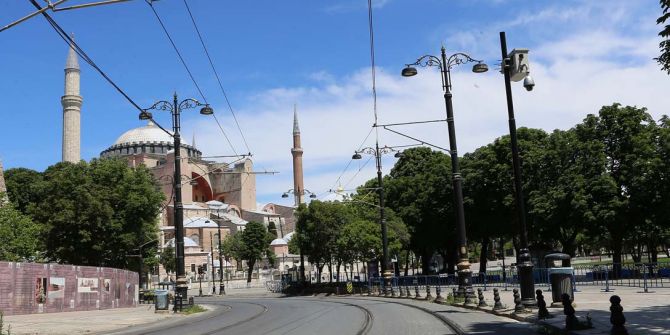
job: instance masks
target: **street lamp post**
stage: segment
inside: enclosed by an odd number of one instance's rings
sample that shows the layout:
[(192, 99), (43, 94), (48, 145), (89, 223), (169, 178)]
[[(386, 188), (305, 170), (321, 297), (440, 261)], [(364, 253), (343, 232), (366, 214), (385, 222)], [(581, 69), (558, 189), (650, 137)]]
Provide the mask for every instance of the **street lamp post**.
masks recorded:
[(396, 152), (395, 157), (399, 158), (403, 156), (402, 152), (397, 152), (392, 148), (387, 146), (380, 148), (378, 142), (377, 142), (374, 149), (369, 147), (356, 151), (352, 158), (353, 159), (357, 160), (362, 158), (360, 154), (363, 153), (374, 155), (376, 164), (378, 186), (379, 200), (380, 223), (382, 234), (382, 245), (383, 249), (382, 262), (382, 273), (384, 280), (383, 295), (390, 295), (389, 289), (392, 283), (391, 282), (393, 275), (391, 268), (388, 252), (388, 247), (387, 228), (385, 212), (384, 195), (381, 155), (392, 152)]
[(183, 300), (187, 299), (188, 291), (188, 286), (185, 274), (184, 253), (183, 208), (181, 188), (181, 157), (180, 118), (181, 110), (194, 108), (198, 106), (203, 106), (199, 113), (203, 115), (213, 115), (213, 109), (207, 104), (203, 104), (196, 100), (191, 98), (186, 99), (179, 102), (176, 93), (174, 93), (172, 103), (165, 101), (159, 101), (155, 103), (150, 107), (142, 111), (139, 116), (140, 120), (153, 120), (153, 117), (149, 110), (158, 110), (169, 111), (172, 116), (172, 123), (173, 133), (169, 133), (164, 128), (160, 127), (173, 138), (175, 154), (174, 159), (174, 175), (173, 179), (174, 197), (174, 211), (175, 237), (176, 271), (176, 298)]
[(215, 280), (214, 263), (214, 259), (213, 240), (212, 234), (210, 231), (210, 246), (211, 262), (211, 266), (212, 286), (212, 293), (213, 295), (216, 293), (215, 286)]
[[(508, 113), (508, 120), (510, 135), (514, 176), (515, 194), (515, 200), (519, 225), (520, 244), (517, 256), (517, 266), (519, 277), (522, 304), (526, 306), (536, 306), (534, 287), (533, 266), (528, 246), (527, 231), (525, 213), (525, 205), (523, 197), (521, 167), (520, 163), (511, 87), (512, 64), (512, 55), (508, 55), (507, 49), (505, 32), (500, 32), (501, 51), (503, 60), (502, 65), (505, 83)], [(528, 91), (532, 90), (534, 86), (534, 82), (528, 74), (528, 58), (523, 56), (514, 58), (515, 60), (517, 79), (524, 78), (524, 85)]]
[(450, 71), (453, 66), (473, 62), (475, 62), (472, 71), (476, 73), (482, 73), (488, 71), (488, 66), (480, 60), (473, 59), (469, 55), (462, 53), (455, 53), (447, 58), (444, 46), (441, 49), (441, 59), (432, 55), (425, 55), (417, 59), (417, 61), (411, 64), (407, 64), (402, 71), (402, 76), (407, 77), (413, 76), (417, 74), (417, 70), (414, 66), (419, 66), (423, 67), (432, 66), (438, 66), (442, 75), (442, 85), (446, 109), (450, 150), (452, 170), (452, 180), (457, 220), (457, 226), (459, 241), (458, 251), (459, 257), (459, 263), (457, 264), (458, 274), (459, 294), (465, 298), (465, 304), (472, 304), (474, 296), (471, 280), (471, 273), (467, 247), (462, 188), (462, 178), (459, 171), (459, 167), (453, 111), (451, 87), (451, 76)]
[[(221, 226), (220, 222), (217, 224), (218, 234), (218, 244), (219, 267), (220, 280), (219, 281), (219, 295), (225, 295), (225, 285), (223, 282), (223, 273), (224, 275), (223, 266), (222, 248), (221, 237)], [(217, 208), (217, 216), (221, 222), (221, 218), (219, 215), (219, 209), (221, 208)]]
[[(310, 193), (310, 199), (314, 199), (317, 197), (316, 194), (306, 189), (300, 190), (293, 189), (289, 189), (288, 191), (283, 193), (281, 197), (284, 198), (288, 198), (290, 193), (294, 194), (296, 198), (296, 202), (298, 205), (302, 202), (301, 199), (303, 199), (304, 193)], [(304, 256), (302, 248), (300, 248), (300, 279), (303, 284), (306, 282), (305, 273), (304, 260)]]

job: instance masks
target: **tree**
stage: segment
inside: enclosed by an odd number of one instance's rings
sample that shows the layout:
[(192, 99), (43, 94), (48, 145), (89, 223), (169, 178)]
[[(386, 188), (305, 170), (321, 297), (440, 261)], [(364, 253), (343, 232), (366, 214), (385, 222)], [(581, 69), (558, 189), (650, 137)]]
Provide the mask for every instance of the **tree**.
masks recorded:
[(455, 214), (450, 170), (451, 166), (450, 157), (443, 153), (431, 150), (425, 147), (404, 150), (404, 157), (397, 161), (385, 182), (387, 206), (394, 210), (406, 225), (410, 235), (409, 246), (416, 254), (422, 257), (423, 274), (429, 273), (430, 260), (435, 252), (440, 252), (449, 264), (448, 269), (453, 269), (455, 264), (456, 238)]
[(607, 231), (607, 239), (613, 254), (613, 262), (621, 266), (624, 243), (630, 238), (634, 240), (641, 236), (635, 232), (642, 232), (645, 228), (637, 229), (648, 224), (651, 213), (648, 206), (654, 189), (653, 170), (653, 158), (655, 154), (655, 122), (645, 109), (615, 104), (601, 108), (598, 115), (590, 115), (578, 126), (579, 130), (601, 143), (604, 156), (602, 174), (591, 182), (590, 190), (594, 200), (593, 208), (596, 225), (591, 234), (596, 234), (601, 230)]
[(554, 239), (560, 242), (563, 252), (575, 257), (578, 239), (585, 235), (587, 228), (595, 223), (593, 208), (594, 204), (590, 186), (602, 176), (605, 159), (602, 144), (598, 141), (587, 137), (576, 127), (567, 131), (556, 130), (546, 139), (541, 157), (543, 164), (540, 168), (540, 177), (536, 188), (530, 192), (529, 202), (530, 206), (529, 212), (535, 216), (537, 238), (544, 240), (550, 240)]
[(275, 223), (272, 221), (270, 221), (267, 228), (269, 233), (273, 235), (273, 239), (278, 237), (277, 233), (277, 229)]
[[(670, 74), (670, 24), (665, 24), (665, 26), (661, 32), (660, 31), (658, 35), (665, 39), (659, 43), (659, 46), (661, 53), (659, 57), (654, 59), (660, 64), (663, 70)], [(670, 0), (659, 0), (660, 5), (662, 10), (662, 14), (657, 20), (657, 24), (663, 24), (670, 19)]]
[(157, 238), (157, 227), (156, 222), (161, 204), (164, 198), (148, 169), (143, 166), (129, 168), (125, 160), (115, 159), (101, 159), (90, 162), (68, 163), (59, 163), (48, 168), (43, 175), (44, 180), (40, 187), (40, 198), (38, 203), (30, 207), (30, 213), (34, 220), (45, 224), (44, 239), (46, 243), (46, 256), (52, 261), (72, 264), (126, 268), (130, 267), (127, 256), (143, 242)]
[(338, 254), (338, 246), (336, 242), (342, 228), (345, 224), (351, 220), (351, 213), (348, 207), (344, 204), (340, 202), (325, 202), (314, 200), (307, 206), (301, 206), (297, 211), (296, 234), (295, 238), (299, 239), (295, 242), (302, 250), (303, 254), (307, 255), (309, 262), (315, 265), (319, 273), (317, 281), (320, 281), (322, 268), (328, 263), (332, 273), (332, 262), (341, 263), (347, 257), (343, 254)]
[(7, 190), (7, 195), (9, 199), (15, 206), (18, 210), (25, 214), (29, 214), (29, 208), (30, 204), (35, 204), (40, 202), (42, 196), (40, 192), (41, 184), (43, 181), (42, 174), (36, 171), (24, 168), (13, 168), (5, 171), (5, 175)]
[(0, 260), (13, 262), (24, 261), (40, 261), (43, 248), (40, 237), (43, 226), (36, 223), (16, 209), (11, 204), (0, 205)]
[(175, 251), (173, 247), (167, 247), (162, 250), (159, 256), (159, 263), (163, 266), (167, 273), (174, 273), (176, 270), (176, 258)]
[(264, 256), (271, 260), (273, 255), (273, 254), (269, 247), (269, 245), (273, 238), (271, 234), (268, 232), (263, 224), (256, 222), (249, 222), (241, 233), (239, 244), (236, 247), (239, 258), (247, 262), (248, 269), (247, 276), (247, 283), (251, 282), (251, 277), (255, 263)]

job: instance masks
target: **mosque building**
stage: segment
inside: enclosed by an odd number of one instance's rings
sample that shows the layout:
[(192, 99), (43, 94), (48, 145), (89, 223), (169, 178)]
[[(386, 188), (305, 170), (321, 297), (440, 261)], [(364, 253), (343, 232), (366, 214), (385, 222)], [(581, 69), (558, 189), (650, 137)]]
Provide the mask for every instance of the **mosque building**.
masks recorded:
[[(187, 275), (193, 277), (198, 266), (218, 268), (218, 236), (220, 228), (222, 240), (226, 236), (243, 230), (248, 221), (256, 221), (267, 225), (273, 221), (277, 227), (282, 229), (282, 236), (287, 233), (285, 225), (287, 211), (273, 212), (274, 206), (258, 210), (256, 200), (256, 179), (252, 160), (245, 157), (233, 163), (216, 162), (203, 158), (202, 152), (196, 147), (194, 138), (190, 144), (182, 139), (181, 146), (181, 164), (182, 196), (184, 219), (184, 260)], [(173, 180), (175, 163), (174, 138), (150, 121), (145, 125), (126, 131), (110, 146), (100, 153), (100, 158), (121, 158), (126, 160), (131, 167), (142, 165), (146, 166), (158, 181), (167, 200), (160, 215), (159, 226), (160, 235), (159, 242), (161, 248), (174, 246), (173, 197)], [(62, 161), (80, 162), (80, 118), (83, 99), (80, 94), (80, 72), (77, 55), (70, 46), (65, 69), (65, 94), (61, 99), (63, 110), (63, 134)], [(165, 272), (161, 269), (162, 274), (160, 280), (166, 279)], [(289, 221), (293, 222), (291, 210)], [(232, 266), (226, 262), (225, 266)]]

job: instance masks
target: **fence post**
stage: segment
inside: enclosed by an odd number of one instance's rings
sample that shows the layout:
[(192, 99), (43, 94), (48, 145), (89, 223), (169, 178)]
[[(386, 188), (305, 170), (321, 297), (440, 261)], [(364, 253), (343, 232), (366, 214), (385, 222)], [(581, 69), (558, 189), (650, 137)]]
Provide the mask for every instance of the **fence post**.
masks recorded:
[(609, 272), (607, 266), (605, 266), (605, 277), (606, 285), (605, 292), (610, 292), (609, 284), (609, 280), (608, 273)]
[(644, 293), (648, 293), (647, 276), (647, 268), (643, 263), (643, 267), (644, 289)]

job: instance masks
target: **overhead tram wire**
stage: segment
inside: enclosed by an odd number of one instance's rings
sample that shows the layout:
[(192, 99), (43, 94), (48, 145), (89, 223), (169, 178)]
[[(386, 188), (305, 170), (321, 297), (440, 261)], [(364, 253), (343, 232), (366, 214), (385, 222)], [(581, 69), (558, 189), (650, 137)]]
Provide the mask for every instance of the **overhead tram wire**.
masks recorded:
[[(338, 184), (340, 183), (341, 179), (347, 171), (354, 159), (350, 159), (345, 167), (334, 183), (331, 189), (335, 189)], [(371, 134), (374, 128), (372, 127), (371, 126), (370, 130), (364, 139), (359, 146), (357, 150), (360, 150), (363, 146)]]
[(184, 3), (190, 17), (202, 46), (207, 57), (211, 68), (217, 80), (220, 89), (223, 95), (237, 127), (240, 134), (247, 150), (250, 154), (252, 152), (245, 137), (239, 124), (238, 120), (230, 102), (226, 92), (223, 86), (218, 72), (215, 67), (211, 57), (209, 53), (201, 33), (193, 16), (189, 6), (187, 0), (183, 0)]
[[(208, 102), (205, 96), (184, 59), (162, 20), (153, 5), (153, 0), (144, 0), (149, 6), (154, 14), (164, 32), (171, 44), (182, 64), (186, 70), (189, 76), (199, 93), (205, 103), (209, 103)], [(232, 143), (228, 137), (215, 114), (213, 114), (215, 120), (224, 137), (235, 155), (238, 156), (237, 152), (234, 147)]]
[[(145, 111), (126, 93), (103, 71), (98, 66), (86, 53), (65, 31), (50, 15), (43, 11), (41, 13), (56, 32), (84, 61), (92, 67), (127, 100), (130, 104), (141, 112)], [(40, 12), (43, 8), (34, 0), (29, 0)], [(157, 127), (168, 133), (170, 133), (159, 124), (155, 123)]]

